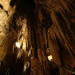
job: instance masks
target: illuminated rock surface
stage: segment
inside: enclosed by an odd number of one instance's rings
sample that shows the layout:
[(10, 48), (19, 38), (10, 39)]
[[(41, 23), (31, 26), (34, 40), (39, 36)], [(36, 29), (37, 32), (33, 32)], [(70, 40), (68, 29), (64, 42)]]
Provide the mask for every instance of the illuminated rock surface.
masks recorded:
[(39, 75), (68, 75), (75, 74), (75, 52), (75, 0), (36, 0), (0, 0), (0, 75)]

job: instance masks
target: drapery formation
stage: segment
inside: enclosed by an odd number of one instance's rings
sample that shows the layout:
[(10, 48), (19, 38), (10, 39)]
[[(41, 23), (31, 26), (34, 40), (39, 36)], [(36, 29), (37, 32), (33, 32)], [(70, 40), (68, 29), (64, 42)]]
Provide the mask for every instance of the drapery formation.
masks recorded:
[[(31, 1), (25, 0), (15, 0), (17, 1), (11, 0), (7, 1), (7, 3), (5, 3), (9, 6), (5, 6), (3, 2), (1, 2), (6, 0), (2, 0), (0, 3), (0, 11), (2, 12), (0, 16), (0, 41), (0, 61), (3, 62), (5, 69), (6, 67), (10, 69), (10, 75), (14, 74), (17, 75), (26, 74), (33, 75), (37, 74), (38, 75), (46, 75), (44, 74), (51, 75), (59, 75), (60, 72), (60, 75), (70, 75), (72, 71), (69, 71), (69, 70), (74, 70), (75, 66), (75, 28), (75, 1), (73, 0), (29, 0)], [(51, 62), (54, 62), (54, 64), (46, 62), (43, 61), (48, 61), (48, 58), (47, 58), (50, 54), (52, 57)], [(56, 65), (58, 65), (68, 68), (66, 69), (70, 69), (67, 71)], [(1, 41), (2, 38), (3, 41)], [(27, 68), (27, 73), (26, 71)], [(8, 60), (9, 58), (9, 62)], [(16, 70), (17, 68), (17, 72)], [(34, 66), (36, 67), (33, 67)]]

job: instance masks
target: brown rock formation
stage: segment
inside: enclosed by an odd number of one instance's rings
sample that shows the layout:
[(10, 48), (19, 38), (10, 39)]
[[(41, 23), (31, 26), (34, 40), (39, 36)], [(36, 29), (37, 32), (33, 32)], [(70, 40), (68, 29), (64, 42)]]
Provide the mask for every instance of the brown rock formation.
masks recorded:
[[(74, 75), (75, 73), (75, 1), (73, 0), (15, 0), (0, 0), (0, 75)], [(48, 55), (49, 56), (51, 57), (49, 61), (48, 59)]]

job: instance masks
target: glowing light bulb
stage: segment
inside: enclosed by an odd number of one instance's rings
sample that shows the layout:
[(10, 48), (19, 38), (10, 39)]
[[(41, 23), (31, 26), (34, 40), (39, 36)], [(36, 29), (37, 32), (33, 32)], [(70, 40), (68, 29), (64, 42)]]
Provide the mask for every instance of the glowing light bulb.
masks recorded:
[(16, 43), (16, 47), (20, 48), (20, 45), (17, 41)]
[(50, 61), (53, 59), (52, 55), (49, 55), (48, 58), (49, 62)]

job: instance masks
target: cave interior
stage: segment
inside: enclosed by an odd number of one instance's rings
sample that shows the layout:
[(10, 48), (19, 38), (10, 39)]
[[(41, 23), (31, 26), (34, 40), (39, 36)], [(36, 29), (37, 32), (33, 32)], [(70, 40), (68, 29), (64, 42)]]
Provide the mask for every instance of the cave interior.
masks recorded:
[(75, 75), (75, 0), (36, 0), (0, 0), (0, 75)]

